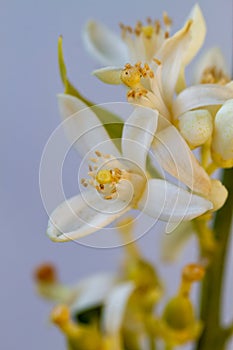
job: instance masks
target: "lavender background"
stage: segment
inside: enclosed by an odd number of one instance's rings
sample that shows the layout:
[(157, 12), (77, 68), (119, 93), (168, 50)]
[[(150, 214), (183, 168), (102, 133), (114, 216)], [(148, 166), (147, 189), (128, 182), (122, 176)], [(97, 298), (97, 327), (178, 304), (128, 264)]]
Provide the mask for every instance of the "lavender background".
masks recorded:
[[(159, 19), (163, 10), (167, 10), (174, 20), (174, 29), (178, 29), (183, 22), (194, 2), (185, 0), (167, 1), (144, 0), (141, 4), (134, 1), (105, 1), (43, 0), (39, 1), (21, 0), (0, 0), (0, 32), (1, 52), (0, 56), (1, 98), (1, 172), (0, 176), (1, 188), (1, 216), (0, 273), (1, 278), (0, 299), (0, 347), (5, 350), (20, 348), (37, 350), (46, 349), (61, 350), (65, 348), (63, 338), (55, 328), (49, 325), (47, 319), (51, 306), (42, 300), (35, 294), (32, 278), (32, 272), (35, 266), (44, 261), (52, 261), (58, 266), (61, 277), (65, 282), (71, 282), (90, 274), (101, 271), (115, 271), (122, 249), (98, 249), (88, 248), (74, 243), (58, 244), (50, 242), (45, 233), (48, 218), (41, 201), (38, 182), (39, 163), (43, 148), (50, 134), (59, 123), (55, 93), (62, 91), (57, 64), (57, 37), (63, 33), (66, 60), (72, 81), (81, 87), (83, 93), (98, 102), (125, 101), (124, 90), (117, 87), (108, 88), (89, 74), (97, 66), (95, 62), (85, 51), (82, 43), (81, 32), (87, 19), (96, 18), (120, 33), (118, 26), (119, 21), (132, 25), (139, 19), (145, 19), (148, 15)], [(207, 0), (199, 2), (206, 18), (208, 30), (205, 48), (218, 44), (226, 55), (229, 66), (232, 58), (232, 1), (224, 0), (220, 1)], [(152, 231), (139, 240), (144, 253), (155, 262), (159, 260), (161, 234)], [(179, 273), (182, 263), (178, 262), (175, 274), (173, 266), (162, 266), (160, 270), (169, 287), (170, 295), (178, 286)], [(232, 318), (233, 314), (231, 296), (233, 292), (232, 279), (233, 257), (231, 253), (229, 268), (230, 278), (226, 290), (225, 305), (226, 321)], [(195, 256), (195, 245), (194, 240), (182, 257), (182, 261), (191, 261)]]

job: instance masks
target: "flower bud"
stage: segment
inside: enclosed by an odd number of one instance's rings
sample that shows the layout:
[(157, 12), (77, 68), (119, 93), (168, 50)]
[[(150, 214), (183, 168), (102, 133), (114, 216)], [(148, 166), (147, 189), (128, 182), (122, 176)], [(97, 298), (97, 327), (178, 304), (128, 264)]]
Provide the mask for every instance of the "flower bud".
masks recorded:
[(56, 269), (52, 264), (48, 263), (43, 263), (45, 264), (42, 264), (36, 268), (34, 273), (34, 277), (37, 283), (53, 284), (54, 283), (58, 281)]
[(183, 280), (190, 283), (197, 282), (203, 279), (205, 272), (205, 270), (203, 266), (199, 264), (195, 263), (194, 263), (186, 265), (183, 269), (182, 274), (182, 276)]
[(165, 308), (163, 316), (164, 321), (166, 322), (169, 327), (175, 330), (185, 330), (185, 329), (190, 327), (194, 324), (195, 320), (195, 317), (193, 307), (191, 302), (189, 298), (182, 296), (176, 296), (169, 301)]
[(197, 147), (205, 143), (210, 137), (212, 133), (213, 128), (212, 117), (208, 110), (195, 110), (193, 111), (189, 111), (185, 113), (180, 116), (178, 126), (181, 133), (184, 138), (189, 144), (193, 148)]
[(59, 326), (63, 326), (63, 325), (68, 323), (70, 318), (70, 313), (68, 307), (65, 305), (59, 305), (53, 308), (55, 309), (52, 310), (50, 318), (53, 323)]
[(225, 168), (229, 168), (233, 166), (233, 98), (224, 103), (216, 115), (215, 120), (214, 127), (214, 131), (212, 145), (212, 157), (215, 163), (221, 167)]

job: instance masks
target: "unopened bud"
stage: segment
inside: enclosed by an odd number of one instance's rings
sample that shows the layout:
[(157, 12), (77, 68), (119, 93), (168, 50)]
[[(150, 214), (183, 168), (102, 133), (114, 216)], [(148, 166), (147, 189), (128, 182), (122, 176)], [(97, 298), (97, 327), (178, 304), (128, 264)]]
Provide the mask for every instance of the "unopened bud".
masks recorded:
[(175, 330), (183, 330), (193, 325), (195, 321), (195, 319), (194, 312), (192, 304), (189, 298), (182, 296), (176, 296), (169, 301), (165, 308), (163, 316), (164, 321), (166, 322), (169, 327)]
[(70, 312), (67, 306), (65, 305), (59, 305), (55, 307), (54, 308), (51, 313), (50, 317), (52, 322), (57, 325), (60, 326), (62, 326), (68, 322), (70, 318)]
[(233, 98), (224, 103), (223, 105), (217, 113), (215, 118), (214, 131), (212, 145), (212, 157), (215, 163), (221, 167), (225, 168), (229, 168), (233, 166)]
[(180, 116), (178, 126), (181, 133), (184, 138), (189, 144), (192, 148), (197, 147), (205, 143), (210, 137), (212, 133), (213, 127), (212, 117), (208, 110), (195, 110), (193, 111), (189, 111), (185, 113)]
[(182, 277), (184, 281), (191, 283), (199, 281), (203, 279), (205, 272), (205, 268), (201, 265), (196, 263), (192, 263), (185, 266), (183, 270)]
[(51, 284), (57, 282), (57, 274), (55, 266), (49, 263), (46, 263), (42, 264), (35, 269), (34, 276), (36, 282), (41, 283), (46, 283)]

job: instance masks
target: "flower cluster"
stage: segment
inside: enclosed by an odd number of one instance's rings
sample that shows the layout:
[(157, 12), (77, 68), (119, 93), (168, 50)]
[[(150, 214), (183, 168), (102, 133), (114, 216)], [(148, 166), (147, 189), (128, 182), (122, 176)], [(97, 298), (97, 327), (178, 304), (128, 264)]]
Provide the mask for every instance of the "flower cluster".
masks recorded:
[(94, 75), (104, 83), (125, 86), (126, 100), (131, 109), (130, 113), (118, 116), (88, 100), (69, 82), (63, 57), (62, 38), (59, 38), (58, 53), (61, 76), (65, 89), (64, 93), (58, 95), (59, 108), (68, 139), (82, 157), (86, 168), (79, 180), (80, 193), (59, 205), (50, 215), (47, 233), (50, 239), (56, 242), (75, 240), (95, 232), (116, 221), (125, 243), (132, 230), (132, 222), (124, 219), (126, 213), (133, 210), (142, 212), (156, 220), (167, 222), (167, 231), (175, 230), (170, 241), (171, 247), (164, 243), (164, 250), (175, 252), (191, 233), (196, 234), (200, 247), (200, 259), (198, 263), (184, 266), (179, 290), (160, 313), (154, 311), (164, 291), (159, 277), (152, 265), (143, 259), (134, 243), (126, 245), (127, 253), (123, 269), (116, 276), (102, 275), (86, 279), (73, 287), (64, 286), (59, 282), (51, 265), (41, 267), (36, 274), (38, 290), (44, 296), (60, 302), (51, 313), (51, 319), (66, 336), (70, 349), (97, 350), (101, 349), (134, 350), (154, 348), (155, 341), (161, 340), (167, 345), (166, 349), (198, 339), (203, 329), (203, 323), (197, 319), (190, 297), (191, 284), (202, 279), (216, 252), (217, 244), (211, 225), (214, 214), (225, 204), (229, 190), (214, 176), (216, 169), (233, 168), (233, 85), (220, 49), (213, 48), (202, 56), (195, 69), (195, 78), (192, 85), (186, 85), (186, 68), (199, 51), (205, 39), (206, 25), (200, 7), (195, 5), (182, 28), (172, 35), (171, 30), (172, 20), (165, 12), (162, 21), (147, 19), (146, 23), (137, 22), (135, 28), (121, 24), (121, 38), (100, 23), (93, 21), (87, 23), (84, 33), (84, 39), (87, 49), (105, 67), (94, 71)]

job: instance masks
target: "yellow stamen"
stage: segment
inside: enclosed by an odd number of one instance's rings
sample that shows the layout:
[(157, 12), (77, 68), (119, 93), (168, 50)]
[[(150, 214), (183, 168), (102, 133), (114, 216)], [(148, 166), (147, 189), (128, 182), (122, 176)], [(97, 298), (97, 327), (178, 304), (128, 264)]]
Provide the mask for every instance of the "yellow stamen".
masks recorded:
[(230, 80), (228, 76), (220, 69), (219, 70), (216, 66), (212, 66), (207, 68), (206, 68), (203, 73), (201, 79), (201, 84), (216, 84), (223, 85), (227, 84)]
[(112, 175), (110, 171), (111, 170), (101, 170), (97, 173), (96, 177), (96, 181), (100, 184), (110, 184), (112, 181), (113, 180)]

